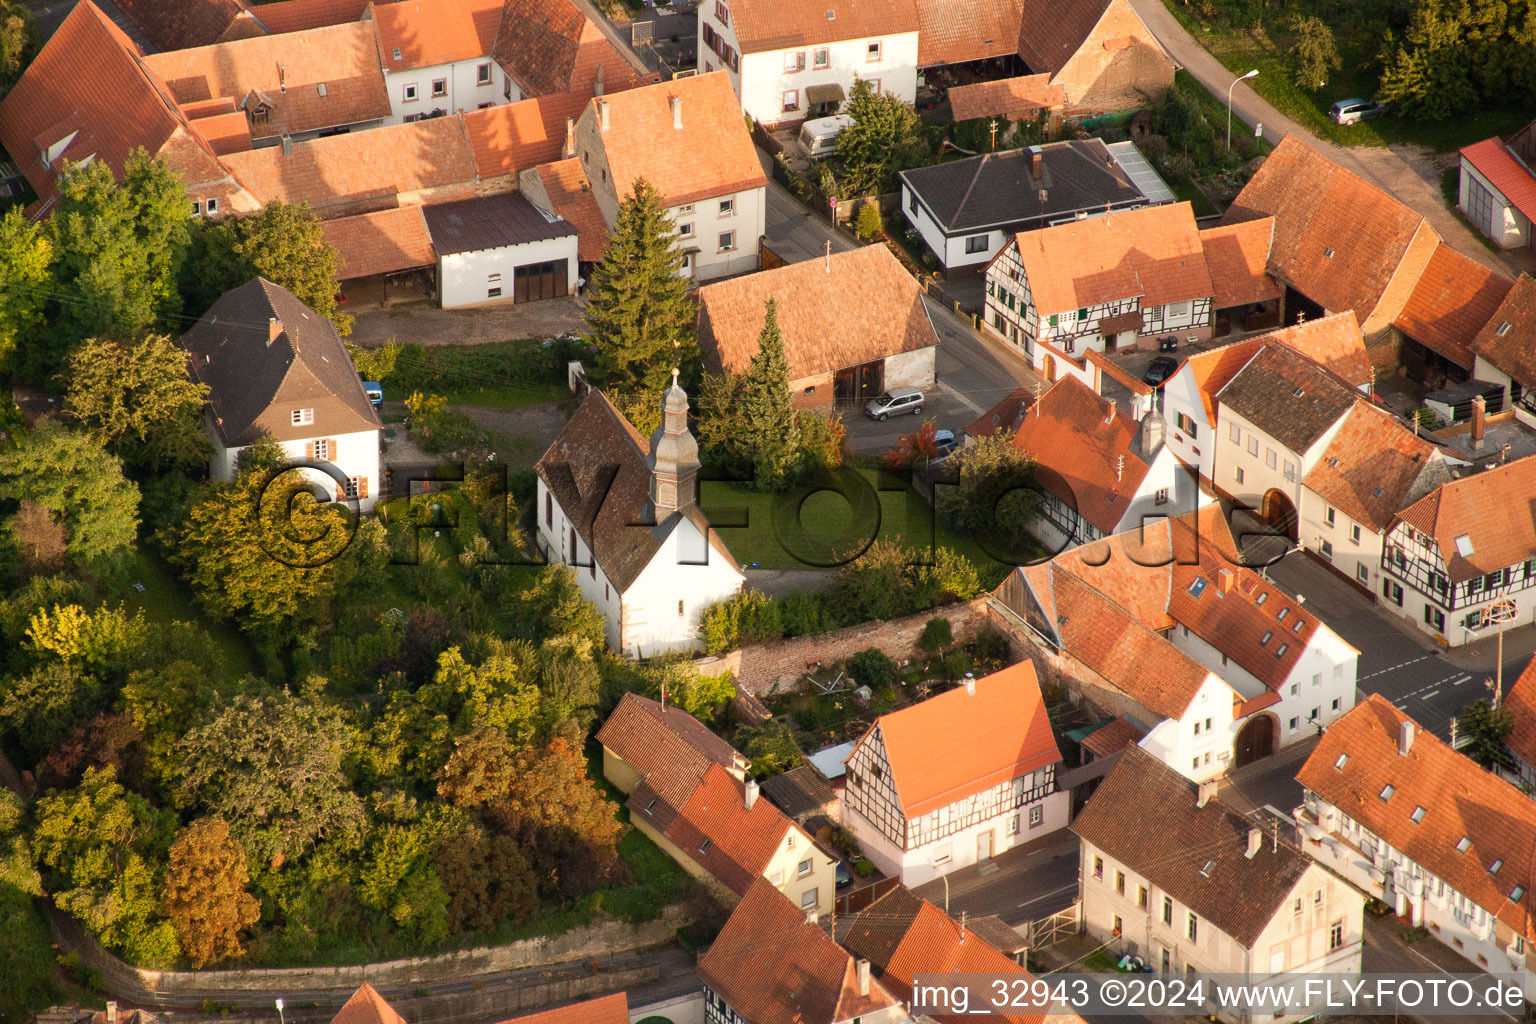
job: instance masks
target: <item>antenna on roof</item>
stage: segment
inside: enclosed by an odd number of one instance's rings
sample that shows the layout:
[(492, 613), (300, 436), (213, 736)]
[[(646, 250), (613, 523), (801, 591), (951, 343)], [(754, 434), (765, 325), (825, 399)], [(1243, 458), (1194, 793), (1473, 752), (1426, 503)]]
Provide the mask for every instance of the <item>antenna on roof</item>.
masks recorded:
[(962, 911), (959, 923), (960, 927), (959, 942), (963, 946), (965, 939), (965, 931), (966, 911), (962, 909)]
[(1117, 482), (1122, 479), (1125, 456), (1122, 454), (1117, 457), (1116, 476)]
[(828, 274), (830, 274), (830, 259), (831, 243), (829, 238), (824, 242), (825, 248), (825, 269)]

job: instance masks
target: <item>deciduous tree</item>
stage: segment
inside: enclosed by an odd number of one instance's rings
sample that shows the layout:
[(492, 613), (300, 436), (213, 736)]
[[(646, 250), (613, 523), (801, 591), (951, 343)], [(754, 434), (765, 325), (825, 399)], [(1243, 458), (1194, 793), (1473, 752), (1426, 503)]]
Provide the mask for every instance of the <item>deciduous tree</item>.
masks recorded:
[(1468, 706), (1460, 713), (1456, 721), (1458, 734), (1470, 740), (1464, 752), (1488, 770), (1515, 770), (1515, 761), (1506, 744), (1506, 740), (1515, 727), (1514, 715), (1504, 706), (1495, 706), (1486, 698)]
[(240, 932), (260, 920), (260, 904), (246, 891), (249, 879), (244, 849), (231, 837), (227, 823), (219, 817), (199, 818), (180, 831), (171, 846), (161, 893), (162, 911), (170, 921), (191, 964), (197, 968), (244, 955)]
[(514, 840), (505, 836), (493, 836), (471, 821), (447, 829), (437, 840), (433, 852), (437, 873), (448, 895), (447, 926), (451, 934), (488, 928), (500, 921), (520, 921), (538, 909), (537, 881), (530, 864)]
[[(34, 342), (44, 321), (43, 312), (52, 284), (51, 266), (53, 249), (45, 233), (26, 217), (18, 204), (0, 216), (0, 370), (8, 369), (19, 344)], [(7, 57), (7, 27), (16, 16), (6, 12), (10, 0), (0, 0), (0, 95), (4, 94), (4, 68)]]
[[(101, 442), (82, 432), (69, 430), (50, 423), (22, 436), (14, 447), (0, 452), (0, 500), (29, 501), (42, 508), (65, 528), (67, 553), (75, 563), (87, 564), (121, 554), (133, 544), (138, 523), (138, 487), (123, 476), (121, 461), (107, 452)], [(7, 529), (15, 540), (15, 522), (7, 521)]]
[(1293, 63), (1296, 84), (1305, 89), (1314, 90), (1321, 89), (1326, 83), (1329, 74), (1342, 66), (1332, 30), (1323, 20), (1311, 14), (1296, 18), (1296, 38), (1290, 50)]
[(883, 464), (886, 470), (895, 472), (923, 464), (939, 457), (940, 453), (937, 443), (937, 429), (933, 420), (925, 420), (918, 430), (900, 436), (894, 446), (884, 457)]
[(155, 473), (168, 468), (190, 468), (206, 461), (211, 451), (199, 419), (208, 388), (188, 377), (185, 351), (167, 336), (157, 335), (133, 342), (94, 338), (85, 340), (70, 353), (64, 375), (66, 383), (65, 413), (104, 443), (109, 451), (129, 466)]

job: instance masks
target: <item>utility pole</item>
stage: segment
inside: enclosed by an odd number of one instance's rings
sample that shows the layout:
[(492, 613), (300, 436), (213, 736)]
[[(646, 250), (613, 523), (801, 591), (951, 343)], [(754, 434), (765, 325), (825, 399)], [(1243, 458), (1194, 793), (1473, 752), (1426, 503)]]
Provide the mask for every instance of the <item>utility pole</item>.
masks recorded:
[(1494, 694), (1492, 704), (1495, 711), (1500, 707), (1502, 698), (1503, 652), (1503, 639), (1504, 625), (1518, 618), (1519, 610), (1515, 600), (1505, 594), (1481, 611), (1480, 624), (1484, 629), (1490, 625), (1497, 625), (1497, 661), (1495, 678), (1490, 684)]

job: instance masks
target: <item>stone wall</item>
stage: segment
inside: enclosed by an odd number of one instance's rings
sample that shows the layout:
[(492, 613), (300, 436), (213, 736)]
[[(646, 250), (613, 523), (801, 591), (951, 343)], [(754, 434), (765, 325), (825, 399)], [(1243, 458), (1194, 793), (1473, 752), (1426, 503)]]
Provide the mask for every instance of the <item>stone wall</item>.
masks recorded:
[(720, 655), (694, 661), (700, 675), (715, 675), (729, 670), (740, 688), (756, 696), (790, 688), (807, 672), (807, 662), (818, 661), (829, 664), (874, 646), (895, 659), (917, 655), (916, 642), (927, 622), (935, 617), (949, 620), (956, 642), (968, 642), (984, 624), (998, 628), (987, 609), (988, 596), (933, 609), (898, 619), (872, 621), (825, 633), (751, 645)]

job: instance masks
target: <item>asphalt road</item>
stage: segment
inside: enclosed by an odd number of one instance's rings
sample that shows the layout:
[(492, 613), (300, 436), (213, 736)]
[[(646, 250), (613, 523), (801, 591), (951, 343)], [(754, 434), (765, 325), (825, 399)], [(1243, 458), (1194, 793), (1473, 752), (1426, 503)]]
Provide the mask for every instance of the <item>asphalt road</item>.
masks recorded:
[(1065, 830), (1005, 852), (980, 865), (973, 865), (916, 888), (913, 892), (941, 907), (947, 906), (951, 916), (958, 919), (962, 913), (974, 916), (996, 914), (1010, 927), (1045, 918), (1070, 906), (1077, 896), (1079, 852), (1077, 837)]

